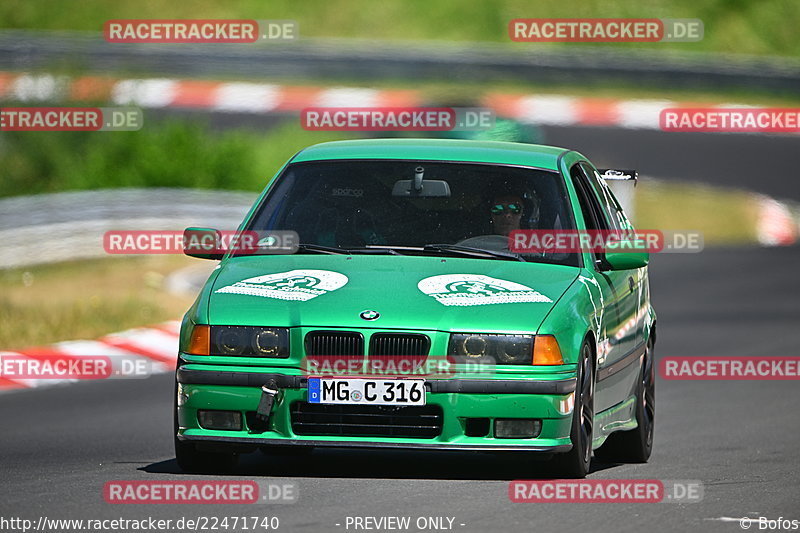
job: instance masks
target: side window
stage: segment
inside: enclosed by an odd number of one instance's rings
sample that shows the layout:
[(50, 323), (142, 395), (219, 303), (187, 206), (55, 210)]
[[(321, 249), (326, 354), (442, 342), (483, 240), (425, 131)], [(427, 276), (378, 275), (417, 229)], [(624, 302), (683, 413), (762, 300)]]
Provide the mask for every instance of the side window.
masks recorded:
[(580, 163), (581, 167), (595, 191), (602, 204), (603, 210), (607, 213), (611, 228), (615, 230), (624, 230), (631, 227), (629, 222), (618, 202), (609, 187), (592, 167), (584, 163)]
[(589, 230), (607, 230), (612, 229), (605, 214), (601, 208), (597, 195), (593, 190), (588, 179), (578, 163), (571, 168), (571, 178), (578, 194), (580, 204), (584, 219)]
[[(579, 202), (586, 225), (587, 230), (601, 230), (606, 231), (610, 229), (609, 223), (603, 211), (600, 207), (600, 203), (596, 193), (593, 190), (586, 175), (578, 163), (571, 168), (571, 177), (576, 190)], [(596, 265), (603, 260), (604, 255), (600, 252), (593, 252), (594, 261)]]

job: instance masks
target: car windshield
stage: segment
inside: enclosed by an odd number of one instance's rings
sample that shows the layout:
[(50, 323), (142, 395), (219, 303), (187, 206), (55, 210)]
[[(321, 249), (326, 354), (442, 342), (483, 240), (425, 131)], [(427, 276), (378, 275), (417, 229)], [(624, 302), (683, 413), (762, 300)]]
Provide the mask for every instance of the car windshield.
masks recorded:
[[(577, 254), (512, 254), (508, 248), (508, 233), (516, 229), (573, 229), (574, 225), (563, 181), (557, 172), (530, 168), (476, 163), (392, 160), (328, 160), (290, 164), (284, 171), (245, 229), (253, 231), (291, 230), (298, 234), (301, 245), (297, 253), (335, 253), (340, 249), (345, 253), (465, 254), (487, 259), (505, 259), (548, 262), (577, 266)], [(414, 192), (421, 182), (423, 193)], [(474, 250), (484, 250), (490, 253), (479, 254)]]

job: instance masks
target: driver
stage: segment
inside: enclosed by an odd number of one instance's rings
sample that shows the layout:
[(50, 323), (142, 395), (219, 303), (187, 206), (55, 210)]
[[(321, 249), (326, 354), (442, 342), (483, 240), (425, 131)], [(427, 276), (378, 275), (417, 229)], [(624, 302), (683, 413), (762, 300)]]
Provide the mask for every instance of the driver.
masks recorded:
[(508, 236), (511, 231), (521, 229), (521, 222), (523, 207), (523, 200), (521, 196), (514, 194), (502, 194), (494, 197), (490, 207), (492, 229), (495, 234), (504, 236)]

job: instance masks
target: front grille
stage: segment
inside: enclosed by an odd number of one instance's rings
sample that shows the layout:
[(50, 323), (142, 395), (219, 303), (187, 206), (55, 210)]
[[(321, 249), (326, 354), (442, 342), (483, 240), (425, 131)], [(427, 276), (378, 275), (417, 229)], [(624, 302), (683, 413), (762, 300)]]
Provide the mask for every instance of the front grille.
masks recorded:
[(364, 336), (357, 332), (337, 331), (314, 331), (306, 334), (305, 345), (306, 355), (325, 356), (339, 356), (364, 355)]
[(383, 356), (423, 356), (427, 355), (430, 347), (430, 340), (428, 336), (420, 334), (379, 333), (372, 335), (370, 341), (370, 355)]
[(305, 402), (294, 402), (291, 408), (292, 431), (297, 435), (308, 436), (358, 436), (424, 438), (434, 438), (441, 434), (443, 419), (442, 408), (437, 405), (395, 407), (367, 405), (339, 405), (313, 404)]

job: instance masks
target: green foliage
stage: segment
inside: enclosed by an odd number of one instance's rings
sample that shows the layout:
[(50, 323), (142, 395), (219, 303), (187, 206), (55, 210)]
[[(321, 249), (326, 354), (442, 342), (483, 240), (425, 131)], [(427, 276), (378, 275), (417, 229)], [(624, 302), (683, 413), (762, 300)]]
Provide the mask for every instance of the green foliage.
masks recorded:
[(292, 154), (309, 145), (342, 137), (329, 134), (304, 131), (292, 123), (266, 133), (237, 130), (214, 132), (201, 124), (184, 121), (164, 121), (146, 125), (142, 130), (134, 132), (6, 132), (0, 134), (0, 196), (7, 196), (76, 190), (127, 187), (181, 187), (261, 191), (269, 179)]
[(514, 18), (615, 18), (699, 18), (705, 22), (705, 39), (697, 43), (608, 44), (601, 46), (667, 50), (800, 56), (800, 32), (796, 31), (796, 23), (800, 18), (800, 2), (795, 0), (610, 0), (486, 0), (469, 2), (462, 0), (290, 0), (232, 0), (225, 2), (212, 2), (208, 0), (186, 0), (179, 2), (164, 0), (110, 2), (106, 0), (89, 0), (58, 2), (47, 0), (4, 0), (0, 5), (0, 28), (82, 30), (100, 32), (106, 20), (132, 18), (179, 19), (183, 18), (274, 19), (298, 20), (301, 37), (338, 37), (399, 40), (433, 40), (506, 42), (511, 47), (526, 51), (526, 44), (510, 43), (507, 33), (507, 23)]

